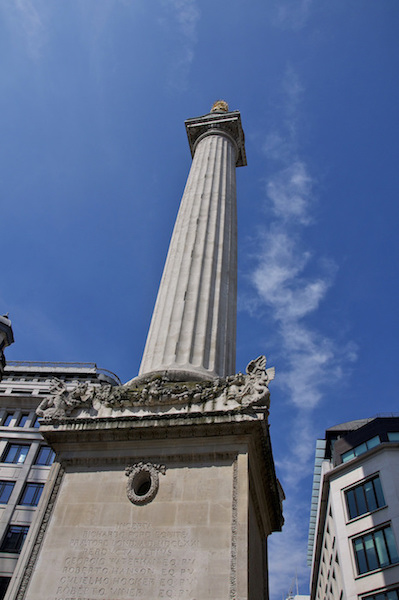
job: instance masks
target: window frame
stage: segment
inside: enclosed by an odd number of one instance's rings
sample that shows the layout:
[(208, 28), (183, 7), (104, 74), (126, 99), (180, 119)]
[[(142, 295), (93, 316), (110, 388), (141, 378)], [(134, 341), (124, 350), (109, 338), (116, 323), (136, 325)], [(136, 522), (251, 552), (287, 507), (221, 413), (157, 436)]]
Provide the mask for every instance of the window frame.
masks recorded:
[(396, 592), (397, 599), (399, 600), (399, 587), (396, 583), (395, 586), (387, 589), (380, 590), (372, 594), (369, 594), (362, 596), (361, 600), (385, 600), (387, 597), (387, 595), (393, 592)]
[[(375, 447), (379, 446), (382, 442), (381, 440), (381, 436), (378, 434), (368, 439), (353, 447), (349, 450), (345, 452), (340, 455), (342, 464), (345, 464), (354, 459), (364, 454), (368, 451)], [(373, 443), (377, 440), (378, 438), (378, 443)], [(363, 446), (365, 449), (360, 450)], [(371, 445), (370, 446), (370, 442), (373, 442)], [(358, 450), (358, 453), (355, 451)], [(350, 454), (353, 453), (353, 456)]]
[[(55, 453), (50, 446), (45, 445), (41, 445), (38, 450), (34, 463), (35, 466), (50, 466), (53, 464), (55, 457)], [(47, 458), (45, 462), (38, 462), (40, 456), (43, 451), (48, 450), (49, 453)]]
[[(29, 452), (31, 445), (29, 444), (18, 443), (8, 442), (6, 447), (1, 458), (1, 462), (7, 464), (13, 464), (20, 465), (24, 464)], [(22, 461), (18, 459), (21, 455), (20, 452), (15, 454), (16, 460), (6, 460), (8, 455), (13, 447), (21, 449), (23, 448), (27, 448), (27, 451)]]
[[(6, 532), (1, 542), (0, 547), (0, 552), (3, 552), (13, 554), (20, 554), (27, 535), (29, 530), (29, 526), (23, 525), (10, 524), (7, 528)], [(12, 539), (10, 534), (14, 528), (15, 543), (14, 547), (7, 547), (6, 543), (7, 539)]]
[(9, 427), (12, 420), (13, 420), (14, 416), (15, 413), (6, 412), (2, 425), (4, 427)]
[[(24, 428), (28, 422), (29, 420), (29, 413), (22, 413), (19, 417), (17, 422), (16, 425), (17, 427)], [(23, 421), (23, 424), (20, 423)]]
[[(355, 578), (366, 576), (374, 572), (399, 564), (399, 555), (396, 540), (393, 529), (390, 522), (389, 522), (370, 530), (365, 531), (352, 537), (351, 543), (354, 559), (354, 564), (356, 568), (356, 573)], [(382, 563), (380, 559), (381, 548), (385, 552), (389, 560), (387, 563)], [(375, 536), (381, 532), (383, 533), (384, 547), (380, 546)], [(385, 533), (389, 529), (394, 544), (393, 548), (389, 546), (389, 542)], [(362, 556), (356, 548), (356, 542), (362, 541)], [(363, 571), (360, 563), (361, 559), (367, 565), (368, 569)], [(376, 560), (377, 566), (370, 567), (370, 559)], [(390, 557), (393, 549), (397, 555)], [(371, 550), (374, 552), (369, 552)]]
[[(15, 485), (15, 481), (7, 480), (0, 480), (0, 504), (7, 504), (9, 500)], [(2, 496), (4, 492), (7, 487), (11, 487), (7, 499), (2, 499)]]
[[(348, 523), (364, 517), (386, 507), (385, 494), (382, 485), (380, 473), (376, 472), (353, 484), (343, 490), (344, 496), (344, 501)], [(358, 499), (356, 495), (356, 490), (361, 488), (363, 489), (363, 497), (367, 510), (363, 512), (358, 512), (357, 516), (351, 516), (351, 510), (348, 496), (351, 492), (355, 492), (354, 497), (355, 506), (358, 507)], [(380, 483), (380, 491), (382, 495), (383, 503), (384, 504), (378, 505), (379, 499), (379, 495), (374, 483), (372, 485), (374, 496), (376, 503), (376, 508), (369, 508), (369, 501), (364, 488), (369, 482), (373, 482), (378, 479)]]
[[(32, 507), (36, 507), (40, 500), (44, 487), (44, 483), (38, 482), (26, 482), (23, 488), (18, 504), (19, 506)], [(24, 497), (28, 492), (30, 488), (34, 489), (32, 499), (30, 502), (23, 502)]]

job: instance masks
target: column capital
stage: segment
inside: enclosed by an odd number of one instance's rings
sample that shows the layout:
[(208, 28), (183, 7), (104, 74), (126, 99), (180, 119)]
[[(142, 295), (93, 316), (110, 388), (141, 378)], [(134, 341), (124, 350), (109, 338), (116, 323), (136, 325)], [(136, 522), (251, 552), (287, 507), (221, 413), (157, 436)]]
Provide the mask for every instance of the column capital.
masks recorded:
[(241, 122), (241, 116), (239, 111), (233, 111), (224, 113), (216, 112), (199, 117), (189, 119), (185, 121), (186, 130), (192, 157), (194, 156), (196, 144), (199, 138), (207, 134), (222, 132), (232, 138), (237, 147), (237, 154), (236, 167), (247, 165), (245, 146), (245, 138)]

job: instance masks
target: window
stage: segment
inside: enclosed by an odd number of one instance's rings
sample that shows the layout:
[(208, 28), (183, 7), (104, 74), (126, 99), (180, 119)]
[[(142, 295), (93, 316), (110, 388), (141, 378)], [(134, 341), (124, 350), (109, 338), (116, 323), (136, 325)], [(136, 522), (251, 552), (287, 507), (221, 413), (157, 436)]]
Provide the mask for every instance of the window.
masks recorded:
[(399, 441), (399, 432), (388, 432), (387, 434), (389, 442), (395, 442)]
[(14, 414), (12, 413), (8, 413), (5, 418), (4, 423), (3, 421), (3, 426), (9, 426), (13, 418)]
[(7, 530), (6, 534), (0, 547), (0, 551), (2, 552), (19, 553), (22, 547), (28, 532), (29, 526), (24, 526), (10, 525)]
[(26, 424), (29, 418), (29, 414), (22, 414), (19, 419), (17, 425), (19, 427), (25, 427)]
[(365, 573), (397, 562), (399, 558), (397, 552), (392, 530), (390, 525), (382, 529), (374, 531), (353, 540), (353, 545), (356, 559), (358, 574)]
[(394, 588), (396, 589), (393, 589), (382, 592), (372, 595), (363, 598), (363, 600), (399, 600), (399, 588)]
[(375, 510), (385, 505), (385, 502), (379, 476), (375, 476), (367, 481), (345, 492), (346, 499), (348, 510), (349, 518), (352, 519), (358, 516)]
[(380, 444), (380, 439), (378, 435), (368, 440), (346, 452), (341, 455), (342, 461), (344, 463), (366, 452), (370, 449)]
[(53, 450), (50, 447), (46, 446), (42, 446), (40, 449), (35, 462), (36, 465), (48, 466), (52, 464), (54, 460), (55, 454)]
[(31, 506), (37, 506), (41, 496), (43, 490), (44, 484), (42, 483), (26, 483), (25, 487), (19, 502), (20, 505)]
[(0, 600), (3, 600), (5, 596), (9, 583), (11, 579), (10, 577), (0, 576)]
[(9, 444), (3, 456), (2, 462), (9, 463), (20, 464), (24, 463), (29, 450), (30, 445), (16, 444)]
[(0, 503), (5, 504), (7, 503), (14, 487), (15, 482), (5, 481), (0, 481)]
[(39, 419), (40, 418), (36, 416), (35, 421), (34, 419), (33, 426), (35, 428), (39, 428), (40, 426)]

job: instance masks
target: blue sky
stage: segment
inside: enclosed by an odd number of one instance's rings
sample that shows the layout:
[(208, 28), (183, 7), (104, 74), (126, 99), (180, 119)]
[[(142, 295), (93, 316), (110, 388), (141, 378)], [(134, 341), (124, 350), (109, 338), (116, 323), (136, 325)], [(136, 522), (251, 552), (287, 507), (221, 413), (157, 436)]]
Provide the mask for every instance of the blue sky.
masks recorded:
[(214, 100), (222, 98), (241, 111), (246, 140), (248, 166), (237, 171), (239, 228), (239, 294), (237, 371), (263, 352), (278, 371), (272, 389), (271, 432), (277, 471), (287, 494), (285, 532), (271, 536), (269, 556), (272, 600), (281, 599), (297, 569), (302, 594), (307, 591), (306, 542), (315, 439), (335, 423), (397, 410), (398, 318), (398, 266), (399, 8), (398, 0), (266, 0), (215, 2), (208, 0), (79, 0), (51, 2), (42, 0), (4, 0), (0, 7), (0, 181), (2, 249), (0, 311), (11, 313), (16, 343), (6, 352), (9, 360), (92, 361), (117, 373), (124, 382), (137, 374), (171, 232), (191, 161), (183, 121), (208, 112)]

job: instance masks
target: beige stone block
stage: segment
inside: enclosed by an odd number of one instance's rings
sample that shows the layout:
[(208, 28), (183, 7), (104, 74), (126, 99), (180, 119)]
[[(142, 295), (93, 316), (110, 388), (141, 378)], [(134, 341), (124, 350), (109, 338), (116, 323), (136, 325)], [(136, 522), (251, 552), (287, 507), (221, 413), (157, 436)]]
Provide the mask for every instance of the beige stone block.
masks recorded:
[(177, 506), (176, 503), (170, 502), (156, 502), (156, 499), (154, 502), (148, 505), (133, 507), (132, 517), (133, 515), (133, 522), (150, 522), (155, 527), (161, 526), (166, 527), (174, 525), (176, 521)]
[(231, 542), (231, 527), (229, 523), (229, 526), (221, 527), (222, 526), (202, 527), (195, 528), (196, 534), (198, 538), (200, 547), (210, 550), (224, 550), (228, 549), (230, 552)]
[(204, 525), (209, 525), (209, 504), (206, 502), (192, 502), (188, 503), (179, 503), (177, 506), (176, 525), (195, 525), (199, 524)]
[(180, 472), (177, 470), (167, 470), (166, 475), (160, 477), (159, 486), (159, 490), (157, 496), (161, 501), (177, 501), (181, 500), (183, 496), (184, 486), (184, 480), (178, 476)]
[(231, 501), (227, 503), (211, 503), (210, 506), (209, 519), (210, 525), (221, 523), (231, 523), (232, 515), (232, 505)]
[(220, 502), (224, 500), (231, 500), (232, 492), (232, 478), (230, 474), (227, 477), (210, 479), (201, 482), (198, 486), (197, 493), (197, 500), (207, 500), (210, 502)]
[(99, 521), (99, 503), (88, 503), (72, 503), (66, 507), (63, 516), (62, 525), (72, 527), (89, 526), (96, 525)]
[(122, 523), (131, 523), (132, 517), (132, 506), (126, 497), (126, 502), (121, 503), (113, 502), (114, 503), (108, 502), (105, 504), (98, 503), (98, 516), (97, 523), (101, 523), (102, 526), (107, 527), (114, 527)]

